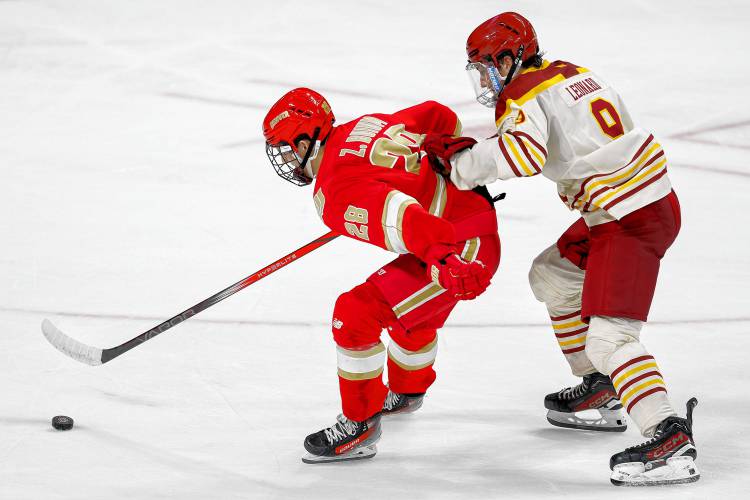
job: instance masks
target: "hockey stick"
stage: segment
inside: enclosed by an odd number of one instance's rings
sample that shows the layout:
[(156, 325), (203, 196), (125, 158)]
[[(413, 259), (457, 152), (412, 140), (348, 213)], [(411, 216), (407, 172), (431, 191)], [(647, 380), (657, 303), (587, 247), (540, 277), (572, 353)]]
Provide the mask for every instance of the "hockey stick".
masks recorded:
[(102, 349), (84, 344), (68, 336), (60, 330), (48, 319), (44, 319), (42, 323), (42, 331), (47, 340), (57, 349), (68, 356), (80, 362), (94, 366), (103, 364), (117, 357), (177, 325), (280, 269), (338, 237), (335, 232), (331, 231), (318, 238), (251, 275), (217, 293), (134, 338), (120, 345), (106, 349)]

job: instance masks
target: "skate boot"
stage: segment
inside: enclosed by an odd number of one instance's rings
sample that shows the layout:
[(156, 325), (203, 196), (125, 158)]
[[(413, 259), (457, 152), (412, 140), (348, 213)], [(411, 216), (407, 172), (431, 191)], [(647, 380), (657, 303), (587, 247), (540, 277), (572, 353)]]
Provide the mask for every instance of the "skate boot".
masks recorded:
[(697, 403), (697, 398), (691, 398), (687, 403), (687, 418), (669, 417), (662, 421), (656, 428), (653, 438), (643, 444), (629, 448), (612, 456), (610, 460), (611, 482), (619, 486), (646, 486), (695, 482), (700, 478), (700, 474), (694, 462), (697, 454), (692, 435), (692, 412)]
[(389, 390), (382, 409), (382, 415), (391, 415), (401, 413), (412, 413), (418, 410), (422, 405), (425, 393), (405, 394), (396, 393), (390, 390)]
[(340, 414), (337, 418), (337, 422), (332, 426), (307, 436), (304, 442), (305, 449), (310, 453), (301, 459), (308, 464), (372, 458), (378, 450), (375, 445), (381, 436), (380, 412), (364, 421), (358, 422), (351, 420)]
[[(568, 428), (599, 431), (622, 432), (626, 430), (627, 426), (623, 411), (612, 382), (608, 376), (597, 372), (584, 376), (581, 384), (563, 389), (556, 393), (549, 394), (545, 398), (545, 406), (548, 410), (547, 419), (552, 425)], [(598, 418), (576, 414), (588, 410), (596, 410), (599, 414)]]

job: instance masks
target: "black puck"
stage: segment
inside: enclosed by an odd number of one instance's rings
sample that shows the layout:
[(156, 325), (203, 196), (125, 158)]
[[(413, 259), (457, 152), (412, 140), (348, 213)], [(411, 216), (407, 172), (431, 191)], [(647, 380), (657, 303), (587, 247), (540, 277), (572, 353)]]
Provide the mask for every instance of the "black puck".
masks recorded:
[(72, 429), (74, 421), (71, 417), (59, 415), (52, 418), (52, 426), (57, 430), (61, 430), (63, 431)]

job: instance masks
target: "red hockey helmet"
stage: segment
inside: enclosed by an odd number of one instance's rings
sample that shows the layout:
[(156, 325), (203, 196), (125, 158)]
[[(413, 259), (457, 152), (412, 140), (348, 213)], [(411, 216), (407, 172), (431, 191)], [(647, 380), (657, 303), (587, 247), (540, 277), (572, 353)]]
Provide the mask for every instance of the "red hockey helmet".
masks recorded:
[(497, 66), (501, 65), (499, 60), (505, 55), (515, 56), (522, 44), (524, 48), (522, 61), (537, 54), (539, 48), (536, 34), (532, 24), (525, 18), (516, 12), (504, 12), (487, 20), (478, 26), (468, 37), (466, 48), (468, 57), (470, 62), (490, 62)]
[[(536, 34), (532, 24), (525, 18), (516, 12), (504, 12), (487, 20), (478, 26), (468, 37), (466, 47), (469, 63), (466, 68), (469, 74), (476, 92), (478, 101), (482, 104), (493, 107), (504, 86), (509, 83), (518, 64), (537, 55), (539, 50)], [(499, 74), (498, 69), (502, 64), (502, 59), (507, 55), (514, 59), (514, 64), (505, 80)]]
[[(286, 93), (270, 109), (263, 121), (263, 133), (266, 140), (266, 152), (277, 174), (286, 180), (301, 186), (311, 184), (313, 176), (307, 161), (316, 157), (320, 145), (325, 142), (333, 127), (335, 118), (328, 103), (322, 95), (308, 88), (297, 88)], [(304, 156), (298, 151), (298, 143), (302, 138), (312, 141)]]

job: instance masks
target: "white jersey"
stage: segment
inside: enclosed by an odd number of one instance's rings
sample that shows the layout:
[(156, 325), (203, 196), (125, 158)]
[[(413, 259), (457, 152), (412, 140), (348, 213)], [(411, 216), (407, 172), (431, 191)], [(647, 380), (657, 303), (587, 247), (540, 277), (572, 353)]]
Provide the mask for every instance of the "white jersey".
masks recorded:
[(552, 62), (544, 61), (542, 68), (525, 68), (505, 90), (495, 110), (498, 136), (479, 142), (472, 148), (456, 154), (452, 159), (451, 181), (461, 189), (469, 189), (495, 181), (541, 174), (557, 183), (560, 198), (572, 210), (579, 210), (589, 226), (618, 219), (669, 194), (671, 186), (667, 173), (665, 156), (661, 146), (648, 131), (635, 126), (621, 98), (609, 84), (589, 70), (561, 61)]

